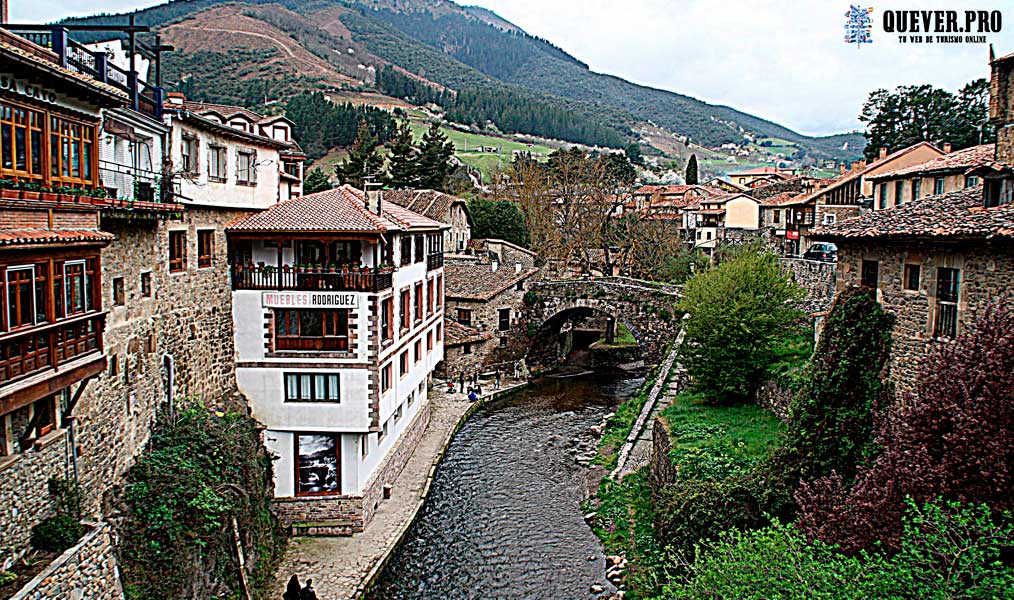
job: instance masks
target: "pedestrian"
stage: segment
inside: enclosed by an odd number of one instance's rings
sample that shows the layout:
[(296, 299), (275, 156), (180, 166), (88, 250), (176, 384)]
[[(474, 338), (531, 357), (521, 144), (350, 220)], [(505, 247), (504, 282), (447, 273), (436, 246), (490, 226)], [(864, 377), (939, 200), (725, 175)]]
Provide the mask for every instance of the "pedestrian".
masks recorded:
[(448, 386), (447, 393), (449, 394), (453, 394), (455, 390), (454, 380), (448, 380), (447, 382)]
[(301, 590), (299, 581), (297, 575), (292, 575), (286, 587), (286, 591), (283, 595), (283, 600), (301, 600)]
[(312, 579), (307, 579), (306, 586), (301, 590), (300, 600), (318, 600), (316, 593), (312, 586)]
[(495, 389), (500, 389), (501, 385), (501, 376), (499, 368), (498, 368), (495, 373)]
[(465, 377), (463, 372), (459, 372), (458, 376), (459, 382), (459, 390), (461, 390), (463, 394), (465, 391)]
[(475, 402), (477, 401), (479, 397), (475, 389), (470, 387), (469, 391), (468, 398), (470, 402)]

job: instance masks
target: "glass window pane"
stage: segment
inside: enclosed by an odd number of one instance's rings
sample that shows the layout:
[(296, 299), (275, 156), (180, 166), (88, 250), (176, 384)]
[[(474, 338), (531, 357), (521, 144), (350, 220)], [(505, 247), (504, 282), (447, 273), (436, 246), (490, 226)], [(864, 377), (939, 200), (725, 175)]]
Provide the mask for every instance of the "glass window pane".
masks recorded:
[(300, 399), (305, 400), (309, 400), (311, 397), (311, 375), (300, 375)]
[(285, 376), (286, 382), (286, 399), (294, 399), (298, 398), (298, 376), (289, 374)]
[(313, 398), (317, 400), (322, 400), (327, 398), (328, 396), (325, 389), (326, 381), (326, 377), (322, 375), (314, 375), (314, 391)]
[(332, 401), (339, 401), (339, 388), (338, 375), (328, 375), (328, 399)]

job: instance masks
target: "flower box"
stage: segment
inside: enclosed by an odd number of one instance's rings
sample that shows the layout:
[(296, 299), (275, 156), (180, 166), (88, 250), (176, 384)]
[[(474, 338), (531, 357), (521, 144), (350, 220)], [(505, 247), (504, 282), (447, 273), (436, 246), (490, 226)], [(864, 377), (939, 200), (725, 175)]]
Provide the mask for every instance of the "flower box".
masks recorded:
[(41, 192), (37, 191), (21, 190), (21, 199), (26, 200), (39, 200)]
[(20, 199), (20, 191), (16, 189), (4, 188), (0, 190), (0, 198), (9, 199)]
[(41, 200), (49, 202), (56, 202), (60, 200), (60, 194), (53, 192), (49, 191), (49, 192), (43, 191), (40, 196)]

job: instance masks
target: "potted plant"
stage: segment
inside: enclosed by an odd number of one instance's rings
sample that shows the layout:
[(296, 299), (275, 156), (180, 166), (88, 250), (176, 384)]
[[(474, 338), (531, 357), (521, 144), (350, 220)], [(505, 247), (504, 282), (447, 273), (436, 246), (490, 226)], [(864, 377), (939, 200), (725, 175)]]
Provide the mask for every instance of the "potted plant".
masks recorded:
[(59, 201), (60, 195), (56, 190), (49, 188), (43, 187), (40, 196), (41, 200), (45, 201), (54, 202)]
[(16, 179), (0, 179), (0, 198), (11, 199), (18, 199), (20, 196), (20, 192), (18, 188), (18, 183)]
[(40, 200), (42, 186), (34, 182), (26, 182), (22, 181), (18, 183), (21, 191), (21, 198), (25, 200)]
[(337, 264), (331, 263), (328, 268), (328, 272), (332, 274), (336, 273), (337, 268)]

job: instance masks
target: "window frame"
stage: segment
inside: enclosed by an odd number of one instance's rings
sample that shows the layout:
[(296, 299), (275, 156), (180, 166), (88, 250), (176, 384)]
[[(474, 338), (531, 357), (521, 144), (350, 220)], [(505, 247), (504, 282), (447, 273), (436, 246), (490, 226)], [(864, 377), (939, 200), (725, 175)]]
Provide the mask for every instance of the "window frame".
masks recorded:
[[(257, 154), (255, 150), (243, 148), (236, 151), (236, 182), (238, 185), (253, 186), (257, 185)], [(246, 159), (247, 165), (244, 170), (243, 163)]]
[[(292, 371), (294, 372), (282, 372), (282, 389), (283, 403), (308, 403), (341, 404), (341, 382), (339, 373), (323, 372)], [(318, 390), (318, 379), (322, 381), (324, 397), (316, 397)], [(291, 381), (295, 383), (295, 397), (289, 393), (293, 390)], [(309, 387), (305, 394), (303, 387), (304, 383)]]
[(168, 267), (171, 274), (187, 272), (187, 258), (188, 230), (180, 230), (172, 230), (168, 232)]
[(198, 269), (211, 268), (214, 264), (214, 239), (215, 229), (197, 229), (197, 250), (198, 256), (197, 263)]
[[(326, 433), (298, 432), (293, 436), (294, 450), (293, 466), (295, 473), (293, 494), (297, 497), (332, 496), (341, 494), (341, 481), (342, 477), (341, 462), (341, 441), (342, 435), (338, 433)], [(333, 442), (335, 451), (335, 481), (336, 489), (317, 492), (302, 492), (300, 480), (301, 470), (300, 437), (330, 437)]]
[(228, 181), (228, 150), (226, 146), (215, 144), (209, 144), (208, 149), (208, 179), (213, 182), (224, 183)]
[[(905, 263), (903, 266), (902, 288), (904, 291), (917, 292), (921, 289), (921, 265), (913, 263)], [(914, 287), (912, 284), (914, 279)]]
[[(874, 289), (879, 289), (879, 261), (875, 260), (863, 259), (860, 266), (860, 285), (866, 287), (870, 287)], [(872, 286), (867, 282), (868, 276), (872, 273), (874, 277), (874, 282)]]
[[(946, 339), (954, 339), (958, 333), (960, 317), (960, 297), (961, 269), (946, 267), (937, 267), (936, 303), (933, 329), (934, 337)], [(946, 274), (953, 274), (953, 277), (942, 277)], [(944, 286), (951, 288), (944, 293)]]

